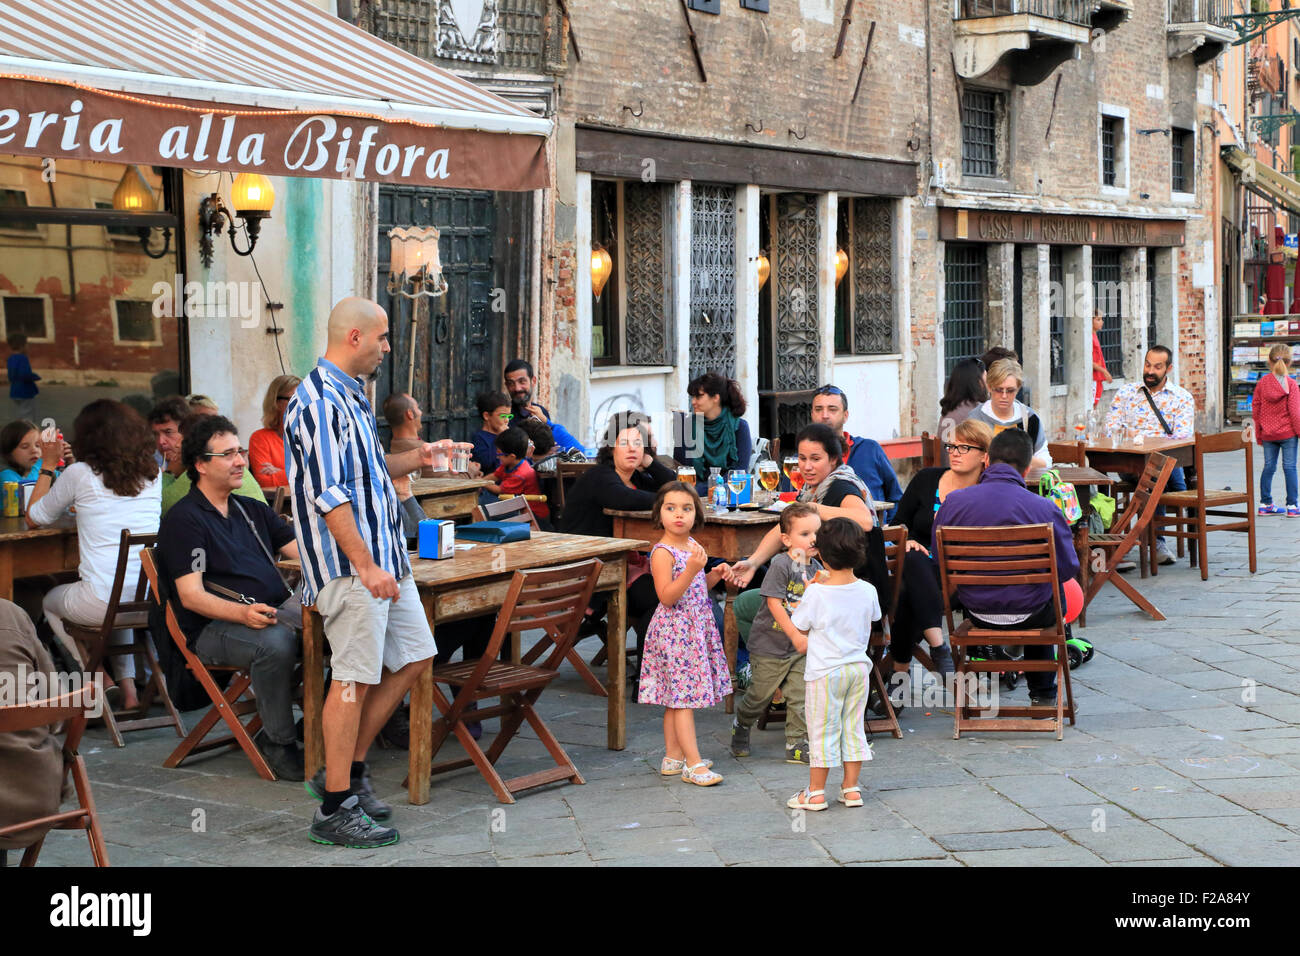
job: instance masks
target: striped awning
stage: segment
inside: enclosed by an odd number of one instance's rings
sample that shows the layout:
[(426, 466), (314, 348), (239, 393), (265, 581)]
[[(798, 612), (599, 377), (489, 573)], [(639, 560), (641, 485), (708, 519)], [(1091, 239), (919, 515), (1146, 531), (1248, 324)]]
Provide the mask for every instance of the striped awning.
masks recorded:
[(547, 186), (545, 144), (551, 122), (299, 0), (0, 0), (0, 153), (333, 178), (353, 178), (408, 184), (515, 190)]

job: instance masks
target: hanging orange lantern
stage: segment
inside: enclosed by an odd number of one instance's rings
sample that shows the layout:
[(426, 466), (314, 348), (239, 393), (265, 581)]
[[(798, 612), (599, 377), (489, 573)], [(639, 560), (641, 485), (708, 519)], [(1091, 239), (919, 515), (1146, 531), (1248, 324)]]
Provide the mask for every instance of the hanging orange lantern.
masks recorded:
[(760, 253), (757, 260), (758, 286), (760, 290), (765, 286), (770, 274), (770, 262), (765, 254)]
[(847, 272), (849, 261), (847, 253), (841, 248), (836, 251), (835, 262), (836, 285), (838, 285)]
[(598, 302), (612, 271), (612, 258), (602, 245), (596, 244), (593, 249), (590, 262), (592, 290)]

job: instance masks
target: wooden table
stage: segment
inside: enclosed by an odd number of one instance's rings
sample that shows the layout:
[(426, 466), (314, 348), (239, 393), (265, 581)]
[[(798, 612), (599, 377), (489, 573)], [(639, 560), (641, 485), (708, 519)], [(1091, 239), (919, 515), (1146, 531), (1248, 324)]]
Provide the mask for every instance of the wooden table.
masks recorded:
[[(1054, 467), (1062, 482), (1066, 482), (1079, 486), (1111, 486), (1116, 481), (1103, 471), (1092, 467), (1071, 465), (1059, 465)], [(1026, 478), (1026, 484), (1032, 490), (1036, 489), (1040, 479), (1046, 469), (1038, 468), (1032, 468)]]
[(427, 517), (433, 519), (470, 518), (478, 502), (479, 492), (490, 483), (490, 479), (461, 477), (414, 478), (411, 482), (411, 490)]
[[(752, 554), (768, 531), (779, 522), (779, 515), (758, 510), (739, 510), (717, 515), (706, 511), (704, 526), (693, 531), (691, 536), (703, 546), (710, 557), (733, 563)], [(605, 513), (613, 518), (614, 535), (621, 538), (647, 538), (653, 541), (662, 537), (664, 530), (654, 528), (650, 511), (620, 511), (605, 508)], [(733, 694), (726, 698), (726, 713), (732, 713), (734, 708), (735, 668), (739, 636), (732, 603), (739, 590), (727, 584), (724, 622), (724, 645), (732, 678)]]
[[(608, 609), (611, 634), (626, 633), (626, 554), (648, 548), (648, 541), (535, 532), (529, 540), (497, 545), (476, 543), (468, 550), (458, 550), (453, 558), (440, 560), (411, 559), (413, 576), (436, 639), (437, 624), (473, 617), (501, 608), (512, 576), (516, 570), (561, 565), (598, 557), (604, 564), (595, 591), (610, 593)], [(323, 704), (323, 622), (314, 607), (304, 608), (303, 657), (304, 691), (303, 697), (305, 766), (308, 778), (325, 762), (321, 716)], [(431, 668), (424, 670), (411, 690), (408, 796), (411, 804), (425, 804), (429, 801), (433, 710)], [(608, 671), (608, 749), (621, 750), (626, 746), (626, 654), (610, 653)], [(283, 568), (298, 568), (297, 560), (280, 562)]]
[(13, 578), (48, 574), (77, 569), (79, 565), (79, 552), (75, 516), (64, 516), (51, 526), (31, 530), (23, 517), (0, 517), (0, 599), (13, 600)]
[(1090, 466), (1099, 471), (1118, 474), (1140, 475), (1145, 468), (1147, 457), (1153, 453), (1159, 453), (1174, 459), (1176, 466), (1187, 467), (1194, 463), (1194, 438), (1177, 438), (1145, 437), (1141, 444), (1118, 440), (1114, 444), (1104, 443), (1089, 443), (1084, 449)]

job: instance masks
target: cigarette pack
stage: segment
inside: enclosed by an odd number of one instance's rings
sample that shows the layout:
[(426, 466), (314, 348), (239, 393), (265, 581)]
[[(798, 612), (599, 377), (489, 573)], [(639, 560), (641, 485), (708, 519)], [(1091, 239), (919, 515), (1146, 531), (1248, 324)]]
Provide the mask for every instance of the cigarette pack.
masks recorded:
[(1234, 346), (1232, 352), (1232, 359), (1233, 363), (1244, 363), (1256, 361), (1257, 356), (1257, 350), (1255, 347), (1243, 346)]
[(1261, 334), (1261, 323), (1237, 323), (1234, 328), (1234, 336), (1238, 338), (1246, 338), (1259, 337)]
[(1259, 330), (1257, 334), (1261, 337), (1271, 337), (1274, 333), (1276, 323), (1273, 321), (1268, 321), (1259, 323)]
[(1300, 334), (1300, 320), (1288, 320), (1288, 335), (1294, 335)]
[(431, 520), (419, 521), (418, 532), (418, 556), (423, 559), (443, 559), (453, 557), (455, 545), (455, 523), (450, 520)]

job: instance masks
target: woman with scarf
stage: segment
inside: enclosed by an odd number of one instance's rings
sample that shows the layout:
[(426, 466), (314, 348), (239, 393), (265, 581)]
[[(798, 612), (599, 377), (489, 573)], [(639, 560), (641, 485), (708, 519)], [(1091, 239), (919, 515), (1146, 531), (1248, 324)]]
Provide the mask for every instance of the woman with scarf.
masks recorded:
[[(843, 447), (839, 436), (828, 425), (815, 424), (804, 427), (797, 435), (795, 445), (804, 482), (797, 500), (814, 503), (823, 522), (836, 517), (848, 518), (858, 524), (867, 535), (867, 561), (857, 573), (875, 586), (883, 612), (888, 614), (890, 595), (883, 537), (876, 523), (865, 484), (843, 460)], [(782, 549), (779, 525), (774, 525), (750, 557), (732, 565), (732, 581), (740, 588), (747, 588), (756, 570)]]
[(689, 457), (687, 447), (677, 447), (674, 451), (675, 460), (694, 467), (697, 479), (697, 489), (703, 489), (712, 467), (718, 467), (725, 480), (727, 471), (735, 469), (748, 470), (752, 451), (752, 441), (748, 424), (743, 418), (746, 406), (739, 384), (718, 372), (708, 372), (689, 382), (687, 390), (697, 419), (694, 428), (686, 432), (695, 436), (697, 456)]

